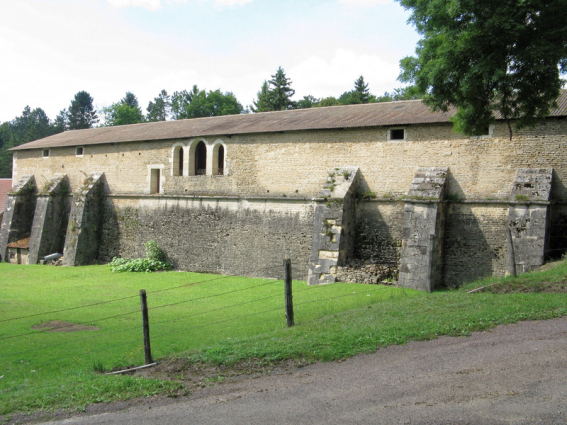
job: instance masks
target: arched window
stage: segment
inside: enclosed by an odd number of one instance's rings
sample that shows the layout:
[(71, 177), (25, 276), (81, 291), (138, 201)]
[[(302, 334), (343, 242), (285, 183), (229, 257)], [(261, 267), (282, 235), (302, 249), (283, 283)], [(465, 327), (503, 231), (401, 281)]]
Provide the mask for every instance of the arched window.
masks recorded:
[(212, 168), (213, 166), (212, 173), (214, 175), (222, 175), (226, 174), (225, 163), (225, 146), (221, 143), (217, 142), (213, 147), (212, 154)]
[(218, 150), (218, 155), (217, 162), (218, 166), (217, 173), (219, 175), (223, 175), (224, 173), (224, 146), (221, 145)]
[(174, 149), (173, 153), (172, 174), (174, 176), (183, 176), (184, 160), (184, 150), (182, 146), (176, 146)]
[(201, 140), (197, 145), (195, 151), (195, 175), (206, 175), (207, 151), (205, 143)]

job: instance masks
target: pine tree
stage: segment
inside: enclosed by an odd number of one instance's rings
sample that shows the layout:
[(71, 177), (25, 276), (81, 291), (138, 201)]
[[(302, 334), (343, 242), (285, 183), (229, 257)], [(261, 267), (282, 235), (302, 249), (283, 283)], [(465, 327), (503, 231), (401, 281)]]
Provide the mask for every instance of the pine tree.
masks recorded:
[(99, 120), (93, 105), (93, 98), (85, 91), (80, 91), (75, 96), (71, 103), (70, 107), (68, 109), (68, 124), (70, 130), (92, 128), (93, 125), (99, 122)]
[(150, 101), (148, 105), (147, 110), (146, 120), (151, 122), (162, 121), (166, 121), (170, 114), (171, 108), (171, 98), (168, 94), (166, 90), (162, 90), (158, 96), (159, 97), (154, 98), (154, 102)]
[(253, 101), (253, 105), (250, 106), (250, 110), (255, 113), (258, 112), (263, 112), (272, 111), (272, 104), (270, 98), (269, 86), (267, 81), (263, 82), (261, 90), (257, 93), (258, 99)]
[(290, 98), (296, 93), (291, 87), (291, 80), (287, 78), (283, 69), (279, 67), (275, 75), (271, 75), (273, 79), (269, 80), (270, 90), (270, 97), (273, 109), (271, 110), (285, 110), (294, 108), (295, 104)]
[(121, 101), (122, 104), (125, 104), (131, 107), (131, 108), (135, 108), (140, 109), (137, 97), (131, 92), (128, 91), (125, 96)]
[(296, 92), (291, 87), (291, 80), (287, 78), (283, 69), (279, 67), (275, 75), (271, 75), (272, 79), (263, 83), (261, 90), (257, 93), (258, 98), (250, 108), (254, 112), (259, 112), (274, 111), (292, 109), (296, 107), (296, 102), (292, 101), (291, 98)]
[(364, 80), (362, 74), (355, 82), (355, 84), (352, 99), (354, 103), (358, 103), (362, 104), (364, 103), (368, 103), (370, 98), (370, 94), (368, 88), (368, 84)]

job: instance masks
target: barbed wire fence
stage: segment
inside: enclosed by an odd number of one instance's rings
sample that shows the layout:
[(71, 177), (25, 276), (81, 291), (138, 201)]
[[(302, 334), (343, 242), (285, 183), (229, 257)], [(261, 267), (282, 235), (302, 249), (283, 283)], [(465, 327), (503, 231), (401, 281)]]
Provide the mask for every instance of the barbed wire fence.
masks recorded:
[[(294, 325), (293, 295), (312, 290), (318, 286), (306, 287), (292, 292), (291, 260), (285, 260), (282, 265), (262, 269), (262, 271), (279, 272), (284, 275), (284, 279), (272, 279), (255, 284), (227, 291), (222, 291), (214, 294), (182, 299), (178, 301), (150, 306), (142, 301), (142, 294), (149, 298), (165, 292), (198, 285), (223, 282), (236, 276), (226, 275), (191, 282), (181, 285), (149, 291), (141, 290), (139, 294), (59, 309), (1, 319), (0, 323), (14, 322), (85, 309), (91, 317), (90, 322), (98, 324), (102, 322), (132, 316), (143, 315), (142, 325), (129, 326), (116, 330), (109, 330), (54, 343), (42, 344), (38, 343), (38, 347), (1, 353), (0, 358), (5, 361), (16, 361), (23, 356), (39, 358), (42, 353), (52, 349), (62, 353), (74, 353), (57, 357), (56, 362), (62, 364), (69, 359), (86, 358), (118, 347), (131, 346), (139, 346), (143, 342), (146, 365), (152, 363), (151, 345), (152, 341), (162, 341), (171, 335), (184, 333), (189, 336), (192, 331), (205, 328), (211, 328), (232, 322), (281, 311), (288, 327)], [(184, 304), (188, 305), (221, 297), (229, 297), (235, 294), (249, 292), (250, 299), (162, 320), (156, 319), (152, 313)], [(142, 307), (102, 317), (96, 317), (96, 307), (117, 302), (117, 309), (122, 308), (121, 302), (131, 300), (140, 297)], [(188, 324), (184, 326), (168, 327), (173, 322), (185, 321), (200, 316), (205, 317), (210, 314), (227, 312), (226, 318), (199, 324)], [(53, 330), (47, 328), (1, 336), (0, 343), (32, 338)], [(70, 347), (82, 347), (95, 346), (95, 340), (113, 338), (117, 343), (104, 345), (103, 347), (76, 352)], [(280, 285), (282, 290), (270, 295), (254, 296), (260, 288), (273, 286)], [(305, 305), (316, 302), (328, 302), (335, 299), (356, 295), (355, 293), (301, 302), (295, 306)], [(264, 308), (258, 307), (262, 302), (271, 301), (278, 298), (282, 299), (282, 306), (275, 308)], [(230, 310), (235, 310), (243, 306), (250, 306), (250, 313), (237, 315), (229, 314)], [(147, 330), (137, 338), (123, 340), (140, 328)], [(53, 365), (53, 360), (45, 361), (33, 361), (34, 367)], [(75, 326), (74, 322), (56, 327), (58, 331)], [(375, 288), (357, 293), (375, 292)]]
[[(84, 350), (59, 357), (56, 362), (62, 364), (67, 360), (74, 358), (86, 358), (118, 347), (143, 345), (145, 349), (145, 364), (153, 363), (150, 347), (153, 343), (162, 341), (169, 336), (183, 333), (189, 337), (191, 332), (199, 329), (210, 328), (232, 322), (281, 311), (282, 317), (288, 327), (294, 326), (294, 307), (303, 306), (319, 302), (327, 302), (346, 297), (372, 293), (382, 290), (382, 285), (368, 285), (369, 289), (352, 293), (293, 303), (293, 296), (307, 291), (311, 291), (322, 286), (310, 286), (292, 291), (291, 260), (286, 260), (281, 264), (261, 268), (262, 273), (270, 272), (274, 275), (281, 273), (282, 279), (262, 279), (261, 283), (204, 296), (182, 299), (178, 301), (154, 305), (143, 304), (140, 292), (134, 295), (79, 305), (71, 307), (0, 319), (0, 324), (19, 321), (89, 308), (90, 322), (97, 323), (130, 316), (135, 317), (145, 316), (146, 320), (140, 324), (78, 337), (65, 341), (42, 345), (38, 347), (5, 353), (0, 352), (0, 359), (7, 361), (14, 361), (20, 356), (28, 356), (54, 349), (72, 351), (68, 347), (72, 345), (83, 347), (95, 340), (110, 337), (116, 340), (116, 344), (106, 344), (100, 348)], [(160, 310), (182, 305), (188, 305), (221, 297), (227, 297), (239, 293), (245, 294), (249, 291), (251, 298), (247, 300), (161, 320), (156, 318), (154, 313)], [(234, 278), (234, 275), (222, 275), (190, 282), (181, 285), (149, 291), (141, 290), (151, 300), (159, 294), (204, 284), (218, 283)], [(135, 299), (140, 297), (141, 303), (140, 307), (108, 316), (96, 317), (96, 307)], [(47, 328), (0, 336), (0, 348), (4, 342), (15, 341), (21, 338), (34, 338), (53, 329)], [(188, 323), (184, 326), (170, 327), (172, 323), (223, 312), (227, 313), (225, 318), (200, 324), (192, 324)], [(279, 284), (282, 290), (274, 294), (254, 297), (260, 288), (273, 286)], [(261, 309), (257, 307), (259, 303), (279, 298), (282, 300), (282, 307)], [(229, 312), (245, 305), (250, 307), (250, 313), (232, 316)], [(123, 340), (135, 331), (148, 327), (148, 332), (141, 332), (139, 337)], [(54, 364), (52, 360), (43, 362), (34, 360), (34, 367)], [(71, 323), (57, 327), (60, 331), (76, 325)], [(249, 273), (252, 275), (258, 274), (256, 270)], [(117, 309), (123, 307), (117, 304)]]

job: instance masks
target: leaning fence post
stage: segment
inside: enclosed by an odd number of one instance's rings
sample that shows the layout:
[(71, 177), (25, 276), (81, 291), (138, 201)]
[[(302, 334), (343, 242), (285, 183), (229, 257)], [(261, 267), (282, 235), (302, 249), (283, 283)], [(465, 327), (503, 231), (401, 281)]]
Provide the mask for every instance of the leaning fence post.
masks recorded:
[(285, 294), (285, 307), (287, 323), (287, 326), (290, 327), (294, 325), (294, 313), (293, 309), (292, 288), (292, 283), (291, 260), (287, 258), (284, 262), (284, 272)]
[(152, 360), (150, 343), (149, 326), (148, 308), (147, 304), (146, 291), (144, 290), (140, 290), (140, 295), (142, 315), (144, 347), (145, 361), (146, 364), (150, 364), (153, 362)]

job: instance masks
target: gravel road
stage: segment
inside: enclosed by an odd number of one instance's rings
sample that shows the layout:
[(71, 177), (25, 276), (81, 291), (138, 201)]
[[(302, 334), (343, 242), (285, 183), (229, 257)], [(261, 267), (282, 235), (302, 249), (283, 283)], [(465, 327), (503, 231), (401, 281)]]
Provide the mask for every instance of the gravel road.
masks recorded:
[(374, 354), (357, 356), (341, 362), (322, 363), (254, 378), (243, 378), (195, 391), (191, 395), (174, 401), (166, 399), (148, 399), (127, 404), (102, 405), (88, 409), (86, 414), (47, 423), (52, 424), (224, 424), (431, 424), (567, 424), (567, 318), (529, 322), (497, 327), (491, 331), (475, 333), (468, 337), (443, 337), (433, 341), (417, 342), (381, 349)]

